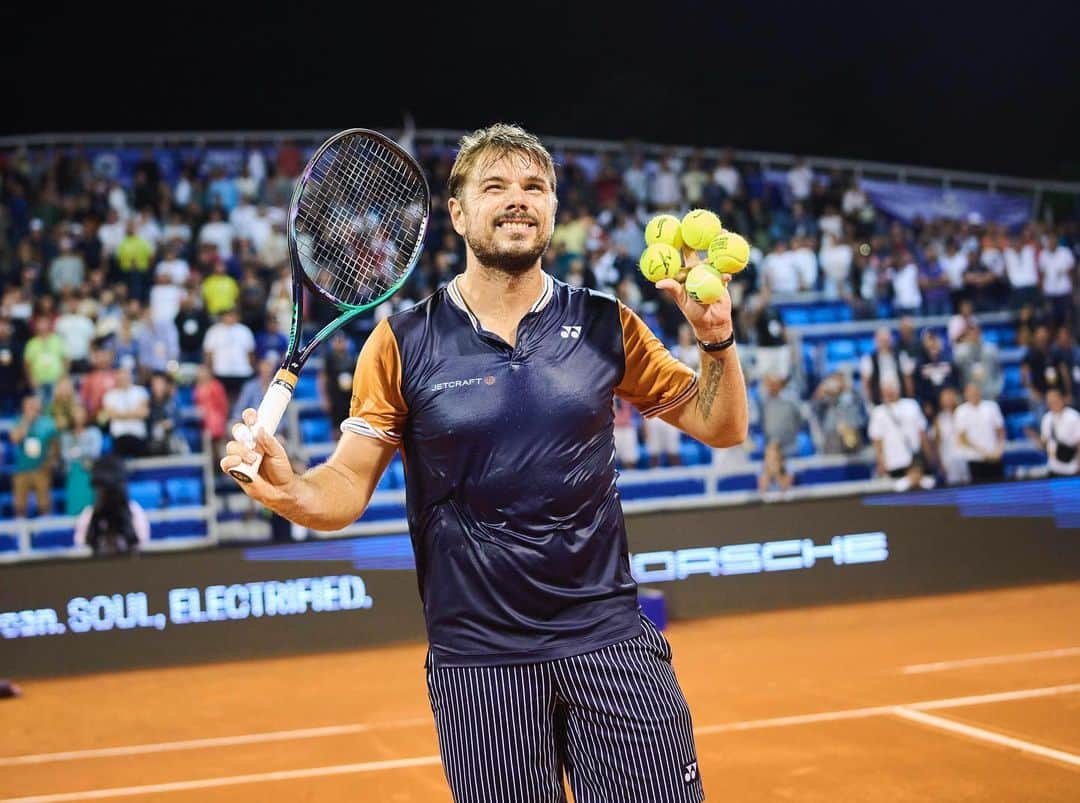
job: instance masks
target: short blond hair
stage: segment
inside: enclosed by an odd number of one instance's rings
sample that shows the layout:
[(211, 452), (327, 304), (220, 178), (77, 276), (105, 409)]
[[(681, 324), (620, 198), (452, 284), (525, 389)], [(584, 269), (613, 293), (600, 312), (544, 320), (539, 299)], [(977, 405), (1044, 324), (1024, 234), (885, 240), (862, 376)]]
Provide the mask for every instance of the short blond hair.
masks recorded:
[(497, 123), (463, 136), (459, 142), (459, 149), (448, 179), (448, 197), (458, 197), (465, 183), (476, 167), (481, 157), (487, 155), (490, 163), (512, 153), (521, 154), (545, 170), (553, 192), (556, 186), (554, 162), (549, 152), (536, 136), (513, 124)]

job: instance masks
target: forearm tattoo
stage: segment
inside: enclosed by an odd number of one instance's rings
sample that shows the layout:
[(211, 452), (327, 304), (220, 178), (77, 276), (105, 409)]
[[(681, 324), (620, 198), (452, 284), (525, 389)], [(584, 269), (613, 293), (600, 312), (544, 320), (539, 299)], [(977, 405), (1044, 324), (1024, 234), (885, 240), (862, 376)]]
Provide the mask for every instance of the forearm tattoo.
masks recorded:
[(723, 359), (717, 359), (707, 356), (702, 361), (697, 398), (697, 406), (703, 420), (708, 421), (724, 374), (725, 368)]

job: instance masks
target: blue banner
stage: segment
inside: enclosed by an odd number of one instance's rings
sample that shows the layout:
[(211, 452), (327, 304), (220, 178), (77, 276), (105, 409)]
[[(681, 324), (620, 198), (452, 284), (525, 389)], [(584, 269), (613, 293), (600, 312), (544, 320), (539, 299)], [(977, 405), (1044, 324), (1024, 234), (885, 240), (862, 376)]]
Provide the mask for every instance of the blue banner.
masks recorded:
[(875, 207), (888, 214), (910, 224), (917, 216), (926, 220), (937, 218), (964, 220), (977, 215), (980, 222), (1001, 224), (1010, 227), (1021, 226), (1031, 220), (1033, 212), (1031, 197), (962, 189), (946, 189), (862, 178), (860, 185)]

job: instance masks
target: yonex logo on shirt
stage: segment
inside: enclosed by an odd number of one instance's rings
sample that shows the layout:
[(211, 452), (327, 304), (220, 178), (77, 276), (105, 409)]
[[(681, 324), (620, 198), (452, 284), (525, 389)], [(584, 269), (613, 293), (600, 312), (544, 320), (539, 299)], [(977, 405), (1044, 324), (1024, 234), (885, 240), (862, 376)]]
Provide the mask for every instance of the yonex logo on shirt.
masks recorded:
[(570, 338), (579, 339), (582, 327), (579, 325), (576, 326), (566, 325), (561, 326), (561, 338)]

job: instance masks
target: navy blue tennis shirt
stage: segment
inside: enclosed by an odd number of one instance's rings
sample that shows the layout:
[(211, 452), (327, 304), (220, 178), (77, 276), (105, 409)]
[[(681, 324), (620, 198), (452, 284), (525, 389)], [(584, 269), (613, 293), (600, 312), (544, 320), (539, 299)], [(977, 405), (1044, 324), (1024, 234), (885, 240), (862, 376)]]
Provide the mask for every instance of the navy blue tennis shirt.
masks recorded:
[(406, 471), (407, 512), (430, 645), (437, 661), (443, 666), (490, 665), (546, 661), (591, 651), (640, 634), (636, 586), (630, 572), (625, 528), (616, 481), (613, 430), (613, 393), (622, 396), (648, 417), (676, 408), (694, 395), (697, 374), (675, 358), (635, 313), (611, 296), (569, 286), (544, 274), (544, 290), (520, 323), (515, 346), (483, 329), (452, 282), (415, 306), (379, 322), (357, 360), (350, 415), (341, 429), (401, 445)]

